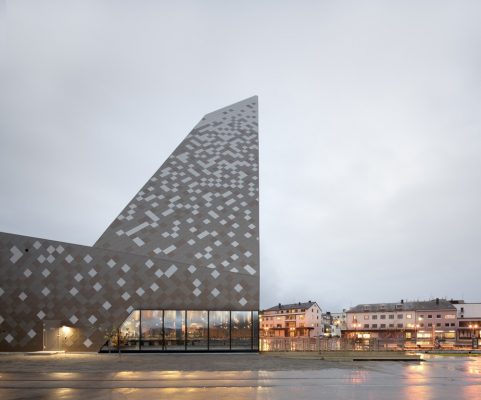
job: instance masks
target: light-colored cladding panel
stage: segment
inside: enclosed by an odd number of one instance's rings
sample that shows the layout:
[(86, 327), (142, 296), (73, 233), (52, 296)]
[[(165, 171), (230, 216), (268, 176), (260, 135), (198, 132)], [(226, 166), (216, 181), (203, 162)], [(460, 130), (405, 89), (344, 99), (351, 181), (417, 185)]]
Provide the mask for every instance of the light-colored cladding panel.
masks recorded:
[(259, 226), (258, 179), (258, 134), (257, 97), (253, 97), (206, 115), (109, 227), (93, 247), (4, 233), (0, 233), (0, 351), (42, 350), (42, 332), (45, 321), (54, 321), (74, 329), (75, 334), (61, 343), (65, 350), (98, 351), (105, 340), (105, 331), (120, 325), (133, 309), (254, 310), (259, 309)]
[(166, 257), (182, 261), (200, 263), (218, 271), (245, 272), (255, 276), (259, 270), (258, 155), (258, 110), (257, 97), (253, 97), (206, 115), (124, 209), (94, 246), (145, 255)]

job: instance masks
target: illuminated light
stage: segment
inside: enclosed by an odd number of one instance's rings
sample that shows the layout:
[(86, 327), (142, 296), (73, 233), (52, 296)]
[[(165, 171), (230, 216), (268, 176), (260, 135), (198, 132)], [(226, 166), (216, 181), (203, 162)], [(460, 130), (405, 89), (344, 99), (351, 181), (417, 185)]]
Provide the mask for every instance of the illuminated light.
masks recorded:
[(71, 328), (67, 326), (62, 326), (62, 331), (64, 336), (67, 336), (71, 334), (72, 328)]

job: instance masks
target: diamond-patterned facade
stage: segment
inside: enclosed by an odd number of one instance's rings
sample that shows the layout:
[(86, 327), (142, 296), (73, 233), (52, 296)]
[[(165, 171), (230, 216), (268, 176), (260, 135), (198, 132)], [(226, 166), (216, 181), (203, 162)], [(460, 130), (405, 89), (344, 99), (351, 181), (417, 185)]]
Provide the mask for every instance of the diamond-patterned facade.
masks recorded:
[(66, 345), (66, 351), (98, 351), (105, 340), (105, 331), (121, 324), (133, 309), (256, 310), (259, 306), (258, 186), (258, 138), (257, 98), (253, 97), (206, 115), (133, 199), (92, 247), (5, 233), (0, 233), (0, 308), (2, 316), (0, 335), (0, 351), (19, 351), (42, 350), (44, 324), (51, 322), (74, 328), (77, 334)]

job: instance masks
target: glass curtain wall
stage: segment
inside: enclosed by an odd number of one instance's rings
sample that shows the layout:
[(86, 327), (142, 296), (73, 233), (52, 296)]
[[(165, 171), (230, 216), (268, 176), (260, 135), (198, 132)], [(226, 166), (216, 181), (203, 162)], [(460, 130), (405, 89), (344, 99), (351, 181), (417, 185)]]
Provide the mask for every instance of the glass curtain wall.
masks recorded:
[(202, 350), (208, 350), (208, 311), (187, 311), (187, 350), (191, 351)]
[(142, 349), (149, 350), (163, 350), (163, 310), (141, 310), (141, 345)]
[(252, 345), (252, 313), (249, 311), (231, 311), (231, 350), (240, 350), (251, 349)]
[(209, 349), (214, 350), (230, 350), (230, 311), (209, 311)]
[(121, 350), (139, 350), (139, 338), (140, 316), (140, 311), (135, 309), (130, 315), (124, 322), (121, 326), (119, 330), (119, 341), (118, 345)]
[(165, 350), (185, 350), (186, 338), (186, 334), (185, 317), (186, 311), (182, 310), (164, 310), (164, 335), (165, 333), (164, 346)]
[[(134, 310), (120, 327), (118, 331), (118, 350), (123, 351), (254, 351), (259, 350), (258, 321), (258, 311), (217, 311), (195, 310)], [(111, 340), (117, 348), (117, 337)], [(100, 350), (107, 351), (107, 347)]]

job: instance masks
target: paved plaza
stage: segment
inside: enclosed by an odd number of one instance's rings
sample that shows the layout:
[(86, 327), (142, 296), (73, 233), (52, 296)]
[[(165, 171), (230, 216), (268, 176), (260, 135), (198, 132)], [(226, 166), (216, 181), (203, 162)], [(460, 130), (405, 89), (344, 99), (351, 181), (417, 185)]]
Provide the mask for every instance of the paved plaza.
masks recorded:
[(426, 361), (418, 362), (365, 361), (359, 362), (332, 362), (319, 360), (286, 358), (263, 354), (132, 354), (119, 356), (112, 354), (60, 354), (49, 356), (40, 355), (2, 354), (0, 358), (0, 399), (7, 399), (143, 399), (157, 398), (194, 399), (320, 399), (447, 399), (481, 399), (481, 357), (452, 357), (426, 356)]

